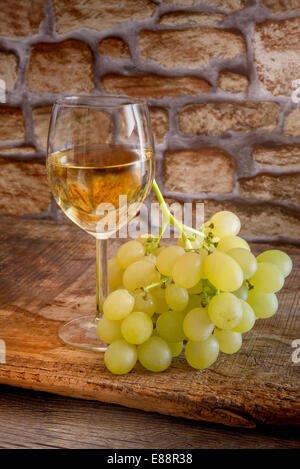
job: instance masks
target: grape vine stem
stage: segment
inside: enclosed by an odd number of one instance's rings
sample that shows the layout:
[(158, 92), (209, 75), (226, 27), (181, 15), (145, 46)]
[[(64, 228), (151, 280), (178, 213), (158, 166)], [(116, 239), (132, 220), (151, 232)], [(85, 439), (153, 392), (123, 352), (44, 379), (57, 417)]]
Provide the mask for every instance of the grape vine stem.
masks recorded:
[(155, 180), (153, 180), (152, 187), (155, 193), (159, 203), (164, 218), (163, 220), (162, 227), (159, 234), (158, 241), (159, 242), (168, 224), (170, 223), (178, 230), (181, 235), (187, 249), (193, 249), (190, 241), (186, 234), (186, 232), (192, 233), (200, 237), (204, 238), (205, 236), (203, 232), (183, 224), (173, 216), (168, 208), (166, 203), (160, 190)]

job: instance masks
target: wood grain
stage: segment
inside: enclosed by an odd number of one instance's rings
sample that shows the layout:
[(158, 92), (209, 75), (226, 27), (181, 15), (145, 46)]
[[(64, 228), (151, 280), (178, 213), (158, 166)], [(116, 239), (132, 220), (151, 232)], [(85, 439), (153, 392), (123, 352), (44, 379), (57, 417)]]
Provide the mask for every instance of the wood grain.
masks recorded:
[[(77, 228), (66, 223), (26, 220), (5, 217), (0, 219), (0, 257), (0, 338), (6, 341), (7, 353), (6, 364), (0, 364), (0, 383), (75, 397), (119, 404), (129, 407), (192, 419), (221, 423), (231, 426), (254, 428), (257, 421), (279, 425), (300, 425), (299, 379), (300, 375), (300, 365), (292, 362), (291, 357), (293, 350), (291, 342), (300, 337), (299, 292), (299, 249), (290, 245), (283, 248), (292, 255), (295, 265), (292, 275), (288, 278), (285, 288), (279, 295), (280, 311), (271, 319), (257, 321), (254, 330), (245, 335), (242, 350), (233, 356), (221, 354), (217, 362), (209, 369), (201, 372), (193, 370), (186, 364), (183, 355), (177, 358), (170, 369), (160, 374), (153, 374), (144, 370), (138, 365), (134, 371), (127, 376), (117, 377), (106, 371), (103, 362), (103, 354), (76, 350), (63, 346), (57, 337), (57, 328), (63, 321), (94, 311), (95, 279), (94, 240)], [(111, 241), (110, 250), (116, 249), (118, 241)], [(254, 248), (260, 251), (267, 247), (259, 245)]]
[(0, 389), (0, 448), (58, 448), (121, 449), (238, 449), (272, 449), (276, 448), (293, 449), (300, 448), (300, 433), (298, 427), (287, 427), (258, 424), (255, 429), (239, 429), (211, 423), (195, 421), (127, 408), (116, 405), (59, 396), (40, 392), (21, 389), (2, 385)]

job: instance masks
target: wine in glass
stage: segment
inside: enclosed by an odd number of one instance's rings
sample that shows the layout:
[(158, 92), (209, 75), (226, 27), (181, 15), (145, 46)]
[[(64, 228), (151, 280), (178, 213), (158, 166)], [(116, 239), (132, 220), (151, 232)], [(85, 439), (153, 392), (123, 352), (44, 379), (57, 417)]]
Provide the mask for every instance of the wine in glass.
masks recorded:
[(101, 317), (103, 302), (107, 294), (107, 239), (128, 222), (138, 213), (142, 204), (150, 192), (154, 175), (155, 161), (153, 139), (147, 105), (144, 100), (115, 96), (80, 95), (63, 97), (57, 100), (53, 107), (48, 138), (47, 165), (47, 173), (52, 192), (56, 201), (66, 216), (76, 224), (96, 238), (96, 264), (97, 286), (96, 312), (70, 321), (59, 328), (59, 337), (64, 343), (79, 348), (91, 350), (104, 351), (108, 345), (98, 339), (96, 331), (97, 320)]

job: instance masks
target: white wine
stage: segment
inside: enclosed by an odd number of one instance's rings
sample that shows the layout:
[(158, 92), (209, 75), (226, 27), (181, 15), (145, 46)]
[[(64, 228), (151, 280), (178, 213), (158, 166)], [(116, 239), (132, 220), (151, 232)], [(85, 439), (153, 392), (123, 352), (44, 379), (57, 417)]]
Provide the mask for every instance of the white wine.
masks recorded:
[(150, 190), (154, 172), (154, 163), (153, 152), (147, 149), (142, 151), (132, 150), (122, 145), (113, 145), (104, 147), (76, 147), (63, 151), (50, 154), (47, 159), (47, 171), (50, 184), (55, 200), (63, 211), (72, 221), (97, 238), (106, 238), (127, 223), (138, 211)]

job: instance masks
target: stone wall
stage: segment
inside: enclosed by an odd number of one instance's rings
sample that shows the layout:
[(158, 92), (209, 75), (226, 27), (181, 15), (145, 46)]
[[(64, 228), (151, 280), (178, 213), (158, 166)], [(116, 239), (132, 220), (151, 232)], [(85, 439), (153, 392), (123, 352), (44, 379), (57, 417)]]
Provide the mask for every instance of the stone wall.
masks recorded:
[(293, 80), (300, 79), (300, 0), (109, 0), (0, 0), (0, 77), (7, 83), (6, 103), (0, 105), (0, 214), (52, 218), (60, 218), (59, 210), (51, 199), (44, 168), (46, 139), (52, 102), (61, 94), (80, 93), (115, 93), (148, 98), (157, 150), (157, 180), (168, 200), (187, 201), (205, 201), (206, 216), (220, 209), (234, 210), (242, 219), (244, 235), (251, 239), (271, 239), (299, 240), (300, 106), (292, 100)]

